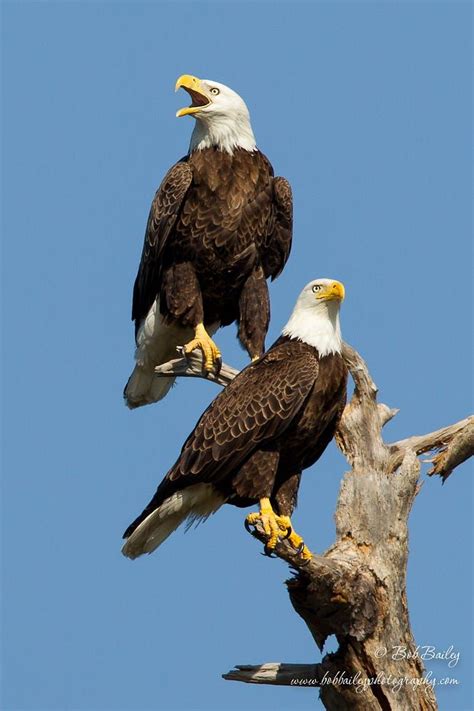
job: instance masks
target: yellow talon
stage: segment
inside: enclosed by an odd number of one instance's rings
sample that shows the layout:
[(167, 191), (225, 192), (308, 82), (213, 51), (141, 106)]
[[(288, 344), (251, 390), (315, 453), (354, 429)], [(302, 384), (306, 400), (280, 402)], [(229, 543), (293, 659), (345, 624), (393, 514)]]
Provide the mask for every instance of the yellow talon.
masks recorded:
[(189, 355), (193, 351), (199, 348), (202, 349), (204, 370), (208, 372), (214, 370), (218, 372), (221, 366), (221, 353), (216, 345), (208, 334), (202, 322), (195, 327), (194, 339), (184, 346), (184, 351), (185, 355)]
[(282, 516), (281, 519), (284, 519), (284, 523), (290, 531), (288, 538), (289, 542), (300, 552), (300, 556), (305, 560), (311, 559), (313, 554), (311, 552), (306, 546), (302, 537), (297, 534), (293, 529), (291, 522), (290, 517), (286, 516)]
[(279, 539), (288, 538), (292, 545), (297, 549), (304, 560), (309, 560), (312, 556), (311, 551), (305, 546), (302, 538), (293, 531), (290, 517), (277, 515), (273, 510), (269, 498), (262, 498), (259, 503), (261, 512), (249, 514), (246, 518), (246, 527), (254, 525), (260, 520), (268, 539), (266, 545), (266, 549), (270, 551), (274, 550)]
[(246, 518), (246, 527), (254, 525), (259, 521), (261, 521), (266, 535), (268, 539), (266, 545), (266, 549), (271, 551), (275, 548), (279, 538), (285, 537), (281, 535), (288, 532), (283, 517), (276, 515), (272, 508), (269, 498), (262, 498), (260, 501), (260, 512), (249, 514)]

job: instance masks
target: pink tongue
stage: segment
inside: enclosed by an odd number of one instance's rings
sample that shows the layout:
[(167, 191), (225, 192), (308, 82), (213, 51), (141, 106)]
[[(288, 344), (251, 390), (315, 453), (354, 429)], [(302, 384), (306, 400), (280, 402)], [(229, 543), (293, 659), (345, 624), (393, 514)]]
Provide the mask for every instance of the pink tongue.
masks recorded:
[(191, 95), (192, 101), (192, 106), (202, 106), (207, 105), (208, 101), (204, 96), (199, 93), (192, 90), (193, 89), (187, 89), (188, 93)]

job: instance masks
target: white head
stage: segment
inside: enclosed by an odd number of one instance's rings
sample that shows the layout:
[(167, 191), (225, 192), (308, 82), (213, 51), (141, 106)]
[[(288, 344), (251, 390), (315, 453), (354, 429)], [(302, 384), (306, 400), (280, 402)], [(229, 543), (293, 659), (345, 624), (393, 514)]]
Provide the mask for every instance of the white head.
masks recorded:
[(211, 80), (202, 80), (190, 75), (183, 75), (176, 81), (176, 90), (182, 87), (190, 94), (192, 101), (191, 106), (180, 109), (177, 113), (177, 117), (191, 115), (197, 120), (191, 139), (189, 152), (206, 148), (215, 147), (232, 154), (236, 148), (242, 148), (248, 151), (256, 151), (256, 145), (255, 138), (251, 127), (249, 114), (246, 104), (239, 95), (227, 86)]
[(344, 286), (341, 282), (325, 278), (309, 281), (299, 296), (290, 319), (284, 328), (282, 334), (294, 339), (300, 340), (318, 349), (320, 356), (341, 352), (342, 341), (339, 318), (339, 309), (345, 294)]

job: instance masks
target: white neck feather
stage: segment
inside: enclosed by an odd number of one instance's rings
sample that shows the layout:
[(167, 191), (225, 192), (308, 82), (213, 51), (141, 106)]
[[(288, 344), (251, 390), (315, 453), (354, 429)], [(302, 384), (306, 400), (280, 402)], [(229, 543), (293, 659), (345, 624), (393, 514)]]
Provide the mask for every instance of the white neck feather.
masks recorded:
[(241, 113), (235, 116), (231, 116), (211, 114), (201, 116), (196, 120), (196, 124), (191, 137), (189, 152), (214, 147), (232, 154), (236, 148), (240, 148), (252, 152), (257, 150), (255, 138), (251, 126), (249, 116)]
[(333, 353), (340, 353), (342, 348), (342, 341), (339, 317), (339, 301), (332, 300), (314, 304), (308, 304), (298, 301), (288, 322), (282, 331), (282, 335), (302, 341), (316, 348), (321, 357)]

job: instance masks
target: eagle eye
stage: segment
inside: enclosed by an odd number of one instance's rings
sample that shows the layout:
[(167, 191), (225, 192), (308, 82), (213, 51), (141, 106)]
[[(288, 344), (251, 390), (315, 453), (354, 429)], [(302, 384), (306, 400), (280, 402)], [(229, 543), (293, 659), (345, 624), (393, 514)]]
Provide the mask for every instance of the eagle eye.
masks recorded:
[(313, 285), (312, 290), (315, 293), (321, 290), (321, 285)]
[(220, 91), (218, 88), (214, 87), (210, 89), (210, 93), (214, 95), (219, 95)]

